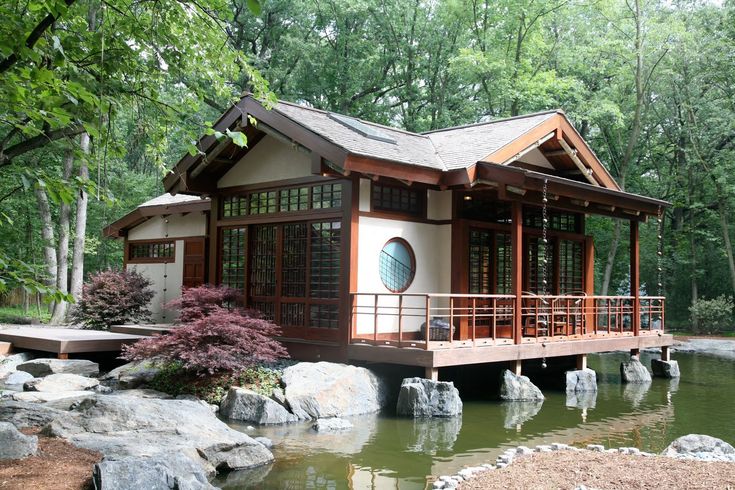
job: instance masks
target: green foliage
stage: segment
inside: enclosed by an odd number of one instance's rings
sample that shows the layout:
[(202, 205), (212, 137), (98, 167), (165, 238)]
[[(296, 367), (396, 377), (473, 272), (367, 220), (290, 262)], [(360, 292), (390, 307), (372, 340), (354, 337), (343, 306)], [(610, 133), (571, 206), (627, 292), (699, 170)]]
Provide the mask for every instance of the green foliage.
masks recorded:
[(721, 295), (712, 299), (697, 299), (689, 308), (692, 318), (693, 332), (699, 334), (712, 334), (719, 333), (725, 330), (732, 330), (734, 324), (733, 319), (733, 311), (734, 305), (732, 296)]
[(27, 311), (21, 306), (12, 306), (0, 307), (0, 324), (29, 324), (37, 322), (47, 323), (51, 316), (46, 308), (39, 309), (36, 305), (30, 305)]
[(175, 396), (187, 394), (193, 395), (212, 404), (219, 404), (231, 387), (236, 386), (250, 389), (265, 396), (270, 396), (274, 389), (281, 387), (282, 370), (278, 367), (264, 366), (251, 367), (237, 373), (233, 373), (202, 377), (185, 370), (181, 363), (171, 362), (162, 366), (160, 372), (147, 384), (151, 388)]

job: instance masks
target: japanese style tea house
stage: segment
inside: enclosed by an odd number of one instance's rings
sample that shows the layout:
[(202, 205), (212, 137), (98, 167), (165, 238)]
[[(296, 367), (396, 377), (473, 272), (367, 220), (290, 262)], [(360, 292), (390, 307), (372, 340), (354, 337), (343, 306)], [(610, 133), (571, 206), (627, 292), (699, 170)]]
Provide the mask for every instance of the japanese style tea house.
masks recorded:
[[(184, 286), (206, 283), (226, 284), (241, 291), (243, 303), (261, 311), (282, 327), (283, 340), (295, 358), (393, 363), (426, 367), (427, 377), (436, 377), (440, 366), (512, 361), (517, 372), (523, 359), (576, 355), (583, 361), (586, 353), (663, 346), (665, 356), (674, 339), (664, 332), (664, 298), (639, 295), (639, 223), (660, 215), (666, 202), (622, 191), (562, 111), (556, 110), (418, 134), (286, 102), (267, 108), (247, 94), (215, 123), (216, 132), (241, 131), (248, 137), (247, 147), (239, 147), (229, 138), (203, 137), (198, 143), (199, 155), (183, 157), (163, 181), (167, 194), (145, 204), (105, 229), (108, 236), (125, 237), (125, 266), (142, 270), (153, 279), (158, 291), (154, 306), (158, 321), (170, 321), (175, 314), (160, 307)], [(630, 222), (630, 294), (625, 296), (594, 295), (594, 243), (585, 232), (585, 216), (600, 215)]]

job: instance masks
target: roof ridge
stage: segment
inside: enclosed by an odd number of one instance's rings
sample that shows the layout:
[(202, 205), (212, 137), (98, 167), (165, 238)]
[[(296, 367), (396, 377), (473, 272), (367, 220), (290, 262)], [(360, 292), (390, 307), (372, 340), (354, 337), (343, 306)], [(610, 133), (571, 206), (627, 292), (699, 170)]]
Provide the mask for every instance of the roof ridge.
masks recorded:
[(449, 131), (492, 124), (514, 120), (528, 118), (546, 114), (558, 113), (559, 114), (565, 115), (565, 113), (562, 109), (558, 108), (538, 112), (520, 115), (496, 119), (489, 121), (466, 124), (427, 131), (420, 133), (422, 136), (426, 136), (440, 132)]
[(354, 119), (368, 125), (374, 126), (379, 128), (419, 137), (424, 138), (428, 137), (425, 134), (409, 131), (405, 129), (386, 125), (367, 120), (351, 115), (338, 112), (321, 109), (279, 99), (278, 98), (278, 103), (282, 103), (290, 106), (317, 112), (328, 115), (330, 114), (334, 114)]

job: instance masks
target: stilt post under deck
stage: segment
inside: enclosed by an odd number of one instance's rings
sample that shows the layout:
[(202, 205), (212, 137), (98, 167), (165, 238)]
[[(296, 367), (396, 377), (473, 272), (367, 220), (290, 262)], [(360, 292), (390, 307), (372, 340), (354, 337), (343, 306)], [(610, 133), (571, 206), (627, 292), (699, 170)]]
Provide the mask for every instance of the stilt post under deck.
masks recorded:
[(640, 359), (640, 349), (636, 348), (635, 349), (631, 349), (630, 354), (632, 359), (633, 358)]
[(638, 222), (631, 219), (630, 224), (630, 293), (633, 298), (633, 313), (632, 324), (634, 336), (638, 336), (640, 332), (640, 278), (639, 271), (640, 259)]
[(513, 336), (515, 344), (520, 344), (522, 340), (522, 282), (523, 260), (522, 242), (523, 232), (522, 204), (517, 201), (512, 202), (511, 231), (511, 243), (512, 253), (511, 262), (512, 266), (511, 277), (512, 294), (515, 296), (515, 304), (513, 320)]
[(519, 359), (511, 361), (510, 360), (511, 366), (511, 371), (517, 376), (521, 376), (522, 374), (522, 361)]
[(434, 381), (438, 381), (439, 377), (439, 369), (434, 367), (426, 367), (425, 370), (425, 378)]
[(576, 356), (576, 368), (579, 370), (583, 370), (587, 368), (587, 354), (580, 354)]
[(65, 360), (69, 359), (69, 357), (68, 353), (58, 353), (57, 358), (61, 360)]
[(661, 360), (664, 361), (671, 361), (671, 355), (669, 346), (662, 346), (661, 349)]

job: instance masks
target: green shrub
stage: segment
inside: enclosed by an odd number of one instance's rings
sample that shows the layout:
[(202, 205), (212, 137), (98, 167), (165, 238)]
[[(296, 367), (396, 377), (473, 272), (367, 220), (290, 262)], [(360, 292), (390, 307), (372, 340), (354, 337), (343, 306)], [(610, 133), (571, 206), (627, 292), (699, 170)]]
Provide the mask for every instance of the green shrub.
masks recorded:
[(722, 332), (723, 330), (732, 329), (733, 323), (733, 311), (734, 305), (732, 296), (719, 295), (721, 296), (711, 299), (699, 299), (692, 304), (689, 309), (692, 318), (693, 332), (699, 334), (713, 334)]
[(160, 372), (147, 384), (151, 388), (175, 396), (186, 394), (193, 395), (212, 404), (219, 404), (231, 387), (236, 386), (247, 388), (266, 396), (270, 396), (275, 388), (281, 387), (282, 370), (278, 367), (260, 366), (255, 366), (247, 368), (234, 374), (229, 373), (204, 376), (195, 374), (185, 369), (183, 363), (177, 362), (170, 362), (162, 366)]

